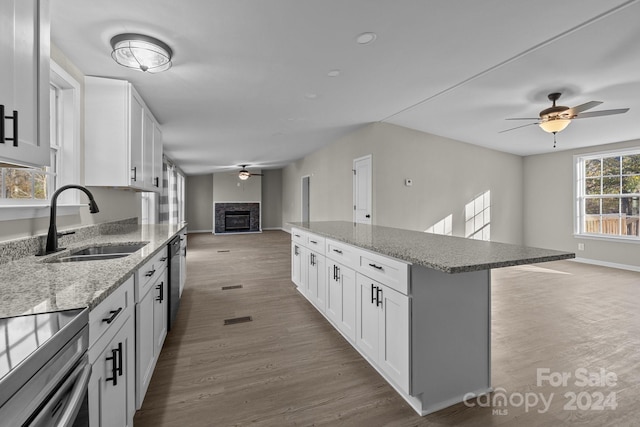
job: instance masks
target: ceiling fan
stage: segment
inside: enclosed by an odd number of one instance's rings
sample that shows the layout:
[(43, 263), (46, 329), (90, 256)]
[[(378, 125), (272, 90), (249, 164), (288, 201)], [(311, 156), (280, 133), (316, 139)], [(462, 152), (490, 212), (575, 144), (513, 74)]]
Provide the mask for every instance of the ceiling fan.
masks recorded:
[(246, 165), (240, 165), (241, 169), (238, 173), (238, 178), (242, 180), (246, 180), (252, 176), (263, 176), (263, 174), (251, 173), (245, 168), (249, 165), (244, 164)]
[(603, 110), (584, 113), (586, 111), (603, 103), (599, 101), (591, 101), (571, 108), (569, 107), (556, 105), (556, 101), (560, 98), (561, 93), (555, 92), (548, 95), (548, 99), (552, 102), (552, 106), (541, 111), (538, 118), (508, 118), (505, 120), (536, 120), (536, 122), (530, 123), (501, 131), (498, 133), (502, 133), (532, 125), (538, 125), (546, 132), (554, 134), (554, 149), (556, 145), (555, 137), (556, 133), (562, 131), (570, 124), (573, 119), (588, 118), (611, 115), (626, 113), (630, 108)]

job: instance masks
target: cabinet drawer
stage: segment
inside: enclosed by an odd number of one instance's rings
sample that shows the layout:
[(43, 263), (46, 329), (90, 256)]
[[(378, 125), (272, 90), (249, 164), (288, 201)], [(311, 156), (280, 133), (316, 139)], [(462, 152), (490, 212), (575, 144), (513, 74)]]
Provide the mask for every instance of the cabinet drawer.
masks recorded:
[(313, 251), (323, 255), (325, 254), (325, 238), (312, 234), (307, 234), (307, 239), (306, 246)]
[(366, 251), (362, 250), (358, 250), (357, 268), (360, 273), (378, 281), (405, 295), (408, 295), (409, 265), (400, 261)]
[(157, 277), (159, 277), (168, 264), (167, 248), (165, 246), (147, 262), (137, 270), (136, 275), (135, 298), (138, 303), (155, 282)]
[(307, 234), (304, 232), (298, 229), (294, 228), (292, 228), (291, 233), (291, 237), (292, 241), (301, 245), (306, 246), (307, 242)]
[(329, 258), (345, 266), (356, 269), (358, 256), (358, 249), (350, 245), (329, 239), (325, 239), (326, 256)]
[(130, 317), (133, 312), (134, 298), (134, 279), (132, 275), (110, 295), (89, 313), (89, 349), (103, 337), (107, 340), (117, 332), (125, 321)]

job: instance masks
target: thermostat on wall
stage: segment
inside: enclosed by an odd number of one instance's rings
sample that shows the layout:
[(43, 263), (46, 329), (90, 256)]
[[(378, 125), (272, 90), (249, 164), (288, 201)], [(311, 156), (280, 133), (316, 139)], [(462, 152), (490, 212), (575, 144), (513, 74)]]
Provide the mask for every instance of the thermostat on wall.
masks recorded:
[(405, 178), (405, 186), (412, 186), (412, 179), (407, 178), (406, 180)]

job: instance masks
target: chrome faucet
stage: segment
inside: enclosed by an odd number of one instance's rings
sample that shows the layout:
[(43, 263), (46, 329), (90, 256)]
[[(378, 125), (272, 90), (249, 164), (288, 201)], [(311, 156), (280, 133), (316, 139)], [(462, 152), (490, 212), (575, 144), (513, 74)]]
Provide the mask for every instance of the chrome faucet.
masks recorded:
[(74, 233), (57, 233), (56, 221), (57, 199), (60, 193), (67, 189), (74, 188), (82, 191), (89, 197), (89, 209), (92, 214), (99, 212), (99, 209), (91, 192), (83, 186), (77, 185), (67, 185), (58, 189), (53, 195), (51, 199), (50, 218), (50, 223), (47, 238), (45, 254), (49, 254), (65, 249), (63, 248), (58, 248), (58, 237), (64, 235)]

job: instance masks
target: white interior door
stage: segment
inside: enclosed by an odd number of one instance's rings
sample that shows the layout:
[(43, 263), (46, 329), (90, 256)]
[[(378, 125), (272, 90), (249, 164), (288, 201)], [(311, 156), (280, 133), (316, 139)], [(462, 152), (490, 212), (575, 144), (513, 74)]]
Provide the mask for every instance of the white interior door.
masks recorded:
[(359, 158), (353, 160), (353, 193), (354, 215), (354, 222), (359, 223), (371, 224), (372, 196), (372, 159), (370, 155)]

